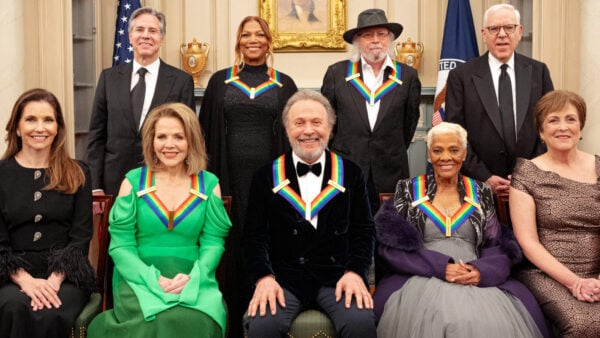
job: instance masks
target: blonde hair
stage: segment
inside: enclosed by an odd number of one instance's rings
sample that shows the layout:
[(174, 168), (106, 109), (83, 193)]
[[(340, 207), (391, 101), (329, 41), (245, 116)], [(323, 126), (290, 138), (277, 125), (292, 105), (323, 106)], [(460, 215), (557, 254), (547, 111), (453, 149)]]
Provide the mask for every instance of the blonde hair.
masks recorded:
[(32, 102), (46, 102), (53, 108), (55, 118), (57, 125), (57, 132), (51, 146), (46, 172), (50, 182), (42, 189), (47, 190), (55, 190), (67, 194), (74, 194), (81, 187), (85, 185), (85, 175), (79, 164), (68, 155), (66, 132), (66, 127), (61, 107), (59, 102), (55, 95), (45, 89), (39, 88), (34, 88), (23, 93), (14, 104), (11, 116), (6, 126), (7, 134), (5, 138), (7, 144), (7, 148), (2, 158), (3, 159), (15, 156), (22, 148), (22, 140), (17, 134), (18, 126), (23, 114), (25, 107)]
[(168, 117), (175, 118), (181, 122), (188, 144), (188, 153), (184, 164), (186, 167), (186, 172), (189, 176), (205, 169), (207, 165), (207, 156), (205, 146), (205, 141), (201, 131), (200, 124), (196, 115), (189, 107), (181, 103), (166, 103), (155, 108), (149, 113), (144, 123), (142, 130), (142, 142), (144, 161), (147, 167), (153, 170), (160, 169), (161, 165), (154, 160), (156, 158), (154, 146), (154, 140), (156, 132), (156, 124), (160, 119)]
[[(262, 18), (257, 16), (246, 16), (240, 23), (238, 27), (235, 48), (235, 64), (244, 66), (244, 58), (241, 52), (240, 47), (241, 36), (243, 32), (244, 25), (249, 22), (254, 21), (258, 23), (266, 37), (268, 43), (267, 60), (270, 60), (271, 67), (273, 67), (274, 60), (273, 39), (268, 23)], [(266, 63), (269, 64), (269, 62)]]

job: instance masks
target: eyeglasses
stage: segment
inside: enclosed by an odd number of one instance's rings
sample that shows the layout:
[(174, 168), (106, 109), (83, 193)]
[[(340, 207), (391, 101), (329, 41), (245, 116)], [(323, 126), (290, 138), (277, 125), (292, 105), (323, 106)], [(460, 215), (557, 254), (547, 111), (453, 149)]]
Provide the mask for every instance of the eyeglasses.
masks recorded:
[(489, 26), (484, 28), (487, 29), (490, 34), (495, 35), (499, 34), (500, 30), (504, 28), (505, 33), (508, 34), (513, 34), (516, 30), (516, 28), (520, 25), (514, 24), (507, 24), (509, 25), (495, 26)]
[(389, 32), (385, 31), (380, 31), (378, 32), (368, 32), (360, 33), (359, 36), (364, 39), (367, 40), (373, 40), (376, 36), (377, 38), (378, 39), (383, 39), (388, 37), (389, 36)]

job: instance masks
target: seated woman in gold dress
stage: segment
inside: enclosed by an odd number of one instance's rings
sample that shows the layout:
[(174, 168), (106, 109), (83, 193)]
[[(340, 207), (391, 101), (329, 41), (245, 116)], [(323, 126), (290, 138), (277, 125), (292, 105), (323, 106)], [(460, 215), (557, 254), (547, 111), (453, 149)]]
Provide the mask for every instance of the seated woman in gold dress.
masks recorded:
[(600, 333), (600, 282), (599, 278), (600, 268), (600, 157), (581, 151), (577, 148), (586, 119), (586, 104), (578, 94), (565, 91), (555, 91), (547, 94), (539, 100), (534, 111), (535, 122), (541, 137), (547, 146), (547, 152), (531, 160), (519, 159), (513, 172), (509, 199), (511, 218), (516, 236), (527, 258), (534, 265), (521, 271), (517, 277), (527, 285), (537, 298), (547, 318), (558, 330), (561, 337), (598, 337)]

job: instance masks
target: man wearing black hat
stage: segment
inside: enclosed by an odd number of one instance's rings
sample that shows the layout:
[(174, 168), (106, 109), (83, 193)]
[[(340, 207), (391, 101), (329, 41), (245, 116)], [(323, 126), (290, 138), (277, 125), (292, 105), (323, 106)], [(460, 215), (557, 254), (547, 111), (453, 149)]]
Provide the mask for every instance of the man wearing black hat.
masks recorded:
[(391, 44), (399, 36), (403, 29), (402, 25), (388, 21), (384, 11), (380, 9), (369, 9), (359, 13), (357, 27), (349, 30), (343, 34), (344, 40), (353, 45), (354, 50), (350, 59), (338, 62), (330, 66), (325, 75), (321, 91), (328, 99), (337, 113), (338, 119), (333, 138), (330, 143), (330, 149), (359, 164), (366, 178), (372, 210), (376, 211), (378, 207), (378, 193), (383, 192), (394, 192), (397, 180), (409, 177), (407, 149), (413, 137), (419, 117), (419, 111), (421, 84), (416, 70), (391, 58), (389, 54)]

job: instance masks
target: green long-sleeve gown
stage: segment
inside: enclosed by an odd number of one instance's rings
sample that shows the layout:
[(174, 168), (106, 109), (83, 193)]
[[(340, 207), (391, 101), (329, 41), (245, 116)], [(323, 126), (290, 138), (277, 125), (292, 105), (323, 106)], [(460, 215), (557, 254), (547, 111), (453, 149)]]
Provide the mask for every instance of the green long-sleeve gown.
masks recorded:
[[(224, 251), (224, 242), (231, 224), (220, 198), (212, 193), (219, 179), (205, 170), (191, 180), (197, 182), (195, 190), (192, 182), (189, 198), (172, 213), (173, 223), (169, 222), (169, 212), (150, 188), (154, 186), (154, 175), (145, 168), (137, 168), (125, 175), (133, 187), (131, 193), (117, 198), (110, 214), (110, 229), (111, 239), (109, 252), (115, 263), (113, 283), (114, 308), (99, 315), (91, 324), (88, 331), (90, 337), (182, 337), (195, 336), (212, 337), (225, 335), (226, 314), (215, 277), (215, 272)], [(172, 279), (178, 273), (190, 274), (190, 279), (180, 294), (165, 293), (158, 284), (159, 274)], [(168, 229), (169, 224), (173, 225), (172, 230)]]

